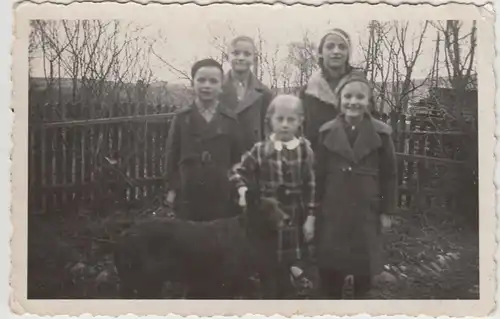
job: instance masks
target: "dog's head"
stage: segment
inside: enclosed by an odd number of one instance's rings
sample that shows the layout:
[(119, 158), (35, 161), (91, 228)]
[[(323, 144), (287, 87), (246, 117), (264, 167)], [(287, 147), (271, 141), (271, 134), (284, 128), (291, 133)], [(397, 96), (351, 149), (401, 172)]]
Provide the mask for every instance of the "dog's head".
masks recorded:
[(272, 229), (278, 229), (282, 228), (290, 222), (290, 216), (284, 212), (278, 200), (274, 198), (261, 196), (260, 192), (253, 190), (248, 190), (246, 193), (247, 211), (249, 219), (259, 224), (260, 226)]

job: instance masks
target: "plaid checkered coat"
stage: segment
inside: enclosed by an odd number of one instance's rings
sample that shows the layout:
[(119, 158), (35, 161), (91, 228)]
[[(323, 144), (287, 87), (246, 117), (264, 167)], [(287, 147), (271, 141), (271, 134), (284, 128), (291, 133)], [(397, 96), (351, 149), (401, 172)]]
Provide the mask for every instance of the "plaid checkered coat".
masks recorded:
[(235, 182), (237, 188), (244, 186), (249, 187), (258, 187), (263, 196), (278, 197), (277, 191), (280, 187), (285, 189), (284, 195), (278, 199), (292, 219), (291, 226), (283, 231), (280, 240), (278, 255), (284, 260), (303, 259), (306, 253), (303, 239), (302, 228), (306, 215), (314, 215), (317, 208), (316, 191), (316, 181), (314, 169), (314, 154), (307, 139), (300, 137), (297, 148), (289, 149), (285, 147), (281, 150), (276, 150), (274, 143), (270, 138), (255, 144), (252, 149), (244, 154), (240, 163), (233, 168), (231, 180)]

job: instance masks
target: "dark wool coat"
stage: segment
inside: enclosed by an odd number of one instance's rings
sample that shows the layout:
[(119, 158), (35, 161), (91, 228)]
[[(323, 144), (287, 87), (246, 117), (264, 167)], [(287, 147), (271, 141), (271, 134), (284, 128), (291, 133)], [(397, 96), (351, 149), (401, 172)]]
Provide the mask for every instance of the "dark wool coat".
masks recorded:
[(242, 142), (238, 124), (235, 114), (220, 105), (213, 119), (208, 123), (199, 112), (195, 104), (179, 111), (172, 122), (167, 142), (166, 165), (167, 188), (176, 190), (181, 215), (187, 219), (196, 220), (210, 220), (226, 217), (229, 209), (231, 187), (227, 175), (232, 166), (239, 161), (242, 153)]
[[(323, 124), (336, 118), (340, 112), (340, 108), (338, 104), (338, 98), (323, 75), (322, 71), (316, 71), (310, 78), (306, 86), (300, 91), (299, 95), (304, 106), (305, 116), (303, 127), (304, 136), (310, 141), (311, 141), (313, 150), (316, 151), (319, 129)], [(348, 73), (345, 74), (344, 77), (354, 74), (358, 75), (365, 76), (364, 72), (358, 69), (350, 68)]]
[(250, 150), (255, 143), (264, 139), (266, 134), (265, 123), (265, 118), (268, 107), (274, 94), (252, 74), (250, 76), (245, 96), (242, 100), (238, 102), (237, 94), (231, 76), (231, 71), (226, 76), (223, 86), (223, 92), (220, 99), (223, 104), (236, 114), (242, 132), (244, 144), (244, 150)]
[(316, 221), (317, 256), (319, 267), (334, 269), (340, 272), (356, 275), (374, 275), (381, 272), (384, 264), (383, 251), (380, 236), (380, 213), (391, 214), (395, 208), (396, 190), (396, 164), (394, 147), (389, 126), (367, 115), (357, 128), (358, 133), (352, 148), (349, 142), (344, 118), (341, 114), (335, 120), (328, 122), (321, 127), (317, 155), (317, 186), (321, 208)]

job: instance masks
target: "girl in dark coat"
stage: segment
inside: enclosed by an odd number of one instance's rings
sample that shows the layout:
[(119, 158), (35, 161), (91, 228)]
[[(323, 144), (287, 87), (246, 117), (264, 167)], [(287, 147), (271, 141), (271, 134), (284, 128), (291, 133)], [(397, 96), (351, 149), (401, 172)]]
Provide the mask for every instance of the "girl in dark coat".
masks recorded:
[(268, 107), (273, 95), (271, 91), (252, 73), (251, 68), (255, 58), (255, 45), (252, 39), (246, 36), (239, 36), (232, 41), (229, 50), (229, 55), (232, 69), (226, 75), (223, 87), (223, 92), (221, 100), (225, 106), (230, 108), (237, 116), (244, 141), (244, 149), (249, 150), (257, 142), (264, 139), (265, 135), (265, 129), (264, 120)]
[(359, 299), (365, 297), (370, 288), (372, 279), (383, 274), (384, 257), (380, 235), (381, 225), (389, 228), (388, 217), (395, 208), (396, 180), (396, 161), (390, 126), (373, 118), (368, 111), (372, 98), (372, 90), (365, 78), (351, 75), (340, 82), (337, 88), (341, 113), (337, 118), (324, 124), (319, 131), (320, 135), (316, 154), (317, 162), (317, 180), (318, 192), (321, 208), (316, 221), (317, 260), (324, 297), (335, 299), (346, 297), (343, 293), (354, 290), (354, 298)]
[(354, 73), (360, 76), (365, 76), (361, 70), (355, 69), (349, 64), (349, 60), (351, 52), (351, 44), (349, 35), (344, 31), (340, 29), (333, 29), (325, 34), (321, 40), (318, 48), (319, 54), (319, 62), (320, 70), (312, 74), (307, 84), (300, 92), (300, 98), (302, 99), (305, 111), (304, 134), (307, 139), (312, 143), (313, 150), (316, 150), (319, 128), (325, 123), (335, 118), (340, 112), (335, 90), (340, 80), (344, 77)]
[(232, 166), (239, 161), (242, 153), (242, 142), (236, 115), (219, 103), (219, 95), (221, 91), (223, 73), (221, 65), (212, 59), (207, 59), (196, 62), (192, 69), (193, 86), (195, 95), (195, 101), (191, 106), (178, 111), (173, 120), (167, 141), (166, 172), (168, 196), (167, 200), (172, 204), (177, 193), (180, 197), (178, 201), (181, 215), (185, 218), (198, 221), (216, 219), (226, 217), (230, 214), (230, 187), (227, 175)]

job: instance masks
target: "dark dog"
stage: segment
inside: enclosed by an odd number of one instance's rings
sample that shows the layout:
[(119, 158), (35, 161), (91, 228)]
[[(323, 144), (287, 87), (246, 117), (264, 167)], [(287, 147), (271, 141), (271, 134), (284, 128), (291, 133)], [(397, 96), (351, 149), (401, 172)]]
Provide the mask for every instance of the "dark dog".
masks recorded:
[(271, 198), (260, 198), (258, 193), (247, 191), (247, 211), (235, 217), (207, 222), (195, 222), (163, 218), (156, 218), (133, 226), (122, 234), (115, 251), (115, 263), (120, 281), (120, 297), (128, 299), (157, 299), (161, 297), (163, 283), (167, 281), (184, 283), (191, 291), (190, 298), (229, 299), (248, 289), (248, 278), (258, 272), (260, 276), (265, 298), (274, 298), (276, 294), (276, 272), (280, 270), (276, 255), (277, 230), (288, 222), (289, 216), (282, 211), (278, 202)]

